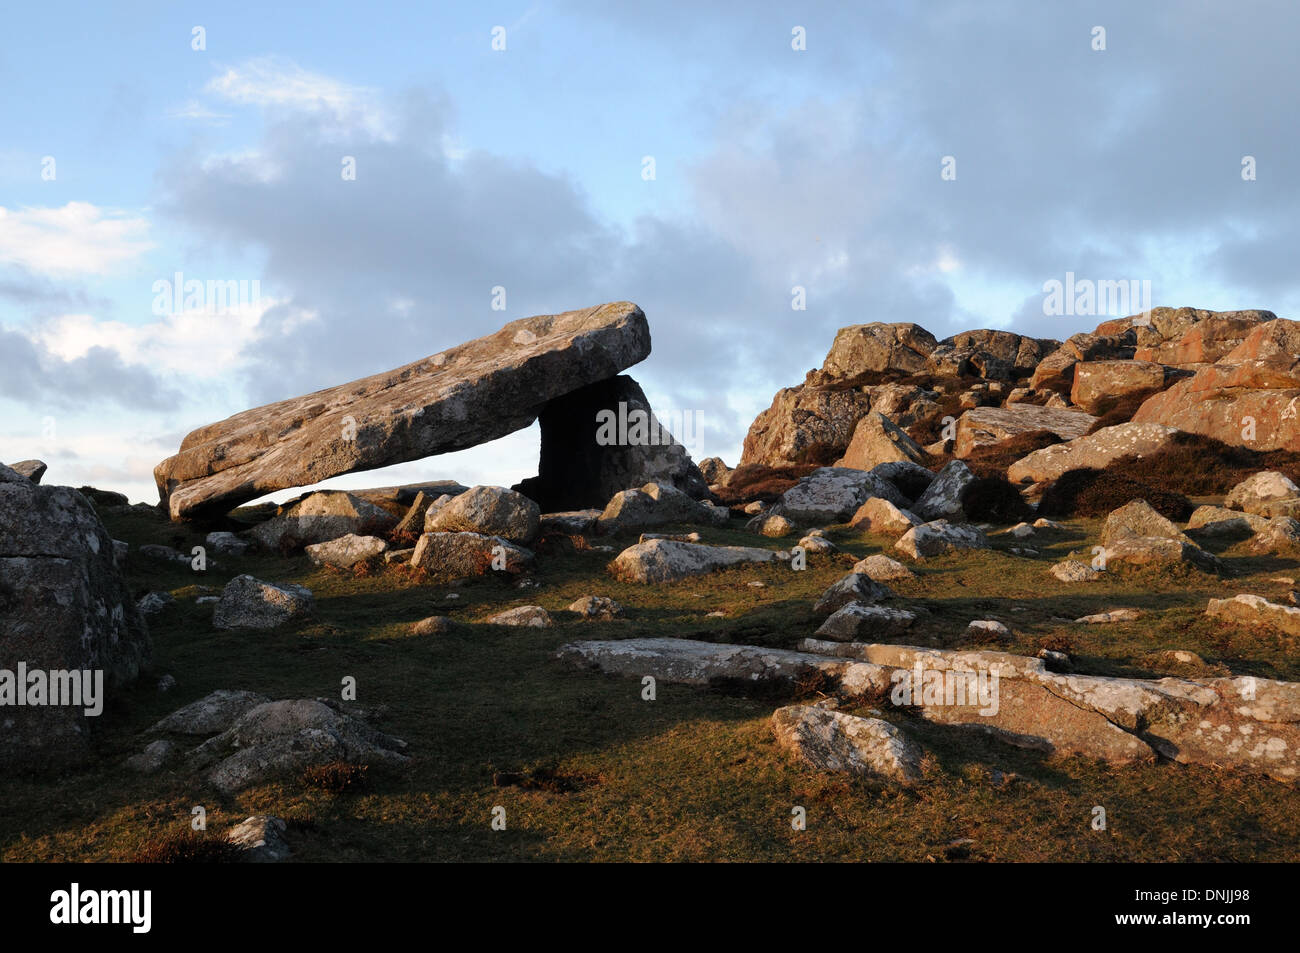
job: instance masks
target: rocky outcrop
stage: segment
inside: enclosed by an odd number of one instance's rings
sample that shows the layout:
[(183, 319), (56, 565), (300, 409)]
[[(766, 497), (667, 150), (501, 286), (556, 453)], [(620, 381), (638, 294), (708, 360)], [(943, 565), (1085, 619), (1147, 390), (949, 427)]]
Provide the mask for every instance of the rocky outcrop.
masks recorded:
[(770, 407), (756, 417), (745, 438), (740, 464), (777, 466), (794, 463), (829, 464), (843, 455), (849, 444), (858, 422), (870, 410), (871, 400), (868, 394), (852, 389), (823, 389), (802, 385), (778, 391)]
[(1083, 362), (1076, 365), (1070, 394), (1071, 402), (1090, 414), (1104, 411), (1107, 405), (1118, 399), (1135, 395), (1145, 395), (1164, 388), (1166, 380), (1166, 368), (1159, 364), (1146, 361), (1113, 361)]
[(179, 452), (154, 468), (161, 499), (174, 520), (221, 513), (245, 501), (280, 489), (310, 485), (340, 474), (390, 465), (475, 446), (530, 426), (552, 400), (612, 377), (650, 354), (650, 338), (645, 316), (635, 304), (618, 302), (587, 309), (517, 320), (491, 334), (385, 373), (247, 411), (194, 431), (183, 440)]
[[(115, 693), (135, 680), (152, 653), (147, 627), (115, 563), (113, 541), (84, 495), (68, 487), (42, 486), (0, 463), (0, 674), (0, 694), (6, 701), (0, 709), (0, 773), (72, 766), (89, 756), (91, 727), (105, 702), (104, 693)], [(30, 699), (33, 675), (44, 679), (43, 703), (18, 706), (17, 692)], [(48, 673), (76, 673), (65, 681)], [(57, 690), (61, 703), (49, 704)]]
[(768, 513), (783, 516), (796, 523), (824, 525), (848, 521), (869, 497), (881, 497), (900, 506), (906, 506), (910, 503), (895, 486), (873, 472), (841, 467), (823, 467), (804, 477), (796, 485), (785, 492)]
[(1234, 349), (1215, 363), (1201, 367), (1192, 378), (1179, 382), (1144, 402), (1132, 419), (1137, 422), (1157, 423), (1258, 450), (1300, 449), (1300, 335), (1300, 322), (1277, 319), (1258, 324)]

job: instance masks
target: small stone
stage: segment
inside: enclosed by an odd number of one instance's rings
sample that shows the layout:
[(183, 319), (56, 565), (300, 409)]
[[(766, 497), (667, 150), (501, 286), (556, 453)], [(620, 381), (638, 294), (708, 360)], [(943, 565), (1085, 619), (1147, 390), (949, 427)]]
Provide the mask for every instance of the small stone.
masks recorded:
[(270, 863), (283, 861), (291, 857), (291, 851), (283, 836), (287, 826), (283, 820), (267, 815), (252, 815), (227, 833), (226, 840), (241, 849), (240, 861), (252, 863)]
[(506, 610), (496, 614), (485, 620), (485, 624), (527, 627), (551, 627), (554, 623), (546, 610), (539, 606), (525, 605)]
[(454, 629), (456, 623), (448, 616), (430, 616), (413, 623), (410, 630), (412, 635), (419, 636), (429, 636), (447, 634)]
[(1089, 615), (1073, 620), (1078, 624), (1106, 624), (1110, 623), (1134, 621), (1144, 616), (1140, 609), (1124, 608)]

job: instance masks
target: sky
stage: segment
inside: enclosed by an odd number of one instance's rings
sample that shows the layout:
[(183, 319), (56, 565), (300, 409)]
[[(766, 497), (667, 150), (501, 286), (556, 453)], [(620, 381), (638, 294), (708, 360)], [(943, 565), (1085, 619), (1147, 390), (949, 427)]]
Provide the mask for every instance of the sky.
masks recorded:
[[(684, 3), (223, 3), (22, 4), (7, 11), (0, 72), (0, 460), (45, 459), (50, 483), (99, 486), (154, 503), (153, 468), (193, 429), (251, 407), (401, 366), (524, 317), (631, 299), (648, 315), (654, 350), (632, 373), (664, 419), (692, 418), (691, 455), (737, 462), (747, 426), (775, 393), (821, 363), (838, 327), (873, 321), (920, 323), (938, 337), (985, 326), (1062, 339), (1118, 313), (1052, 314), (1044, 306), (1050, 281), (1148, 281), (1153, 305), (1300, 313), (1300, 154), (1293, 44), (1300, 31), (1300, 5), (1286, 2), (1042, 2)], [(537, 472), (536, 426), (476, 449), (330, 480), (326, 486), (359, 487), (437, 479), (508, 485)], [(159, 293), (176, 275), (245, 292), (230, 301)]]

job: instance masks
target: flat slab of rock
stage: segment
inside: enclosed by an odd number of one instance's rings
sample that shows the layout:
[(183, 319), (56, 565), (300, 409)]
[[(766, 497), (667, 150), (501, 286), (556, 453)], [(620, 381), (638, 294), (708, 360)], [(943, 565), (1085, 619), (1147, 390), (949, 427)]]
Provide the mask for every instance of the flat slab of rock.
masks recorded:
[(1012, 483), (1053, 481), (1069, 470), (1084, 468), (1103, 469), (1110, 463), (1126, 455), (1144, 456), (1168, 446), (1177, 432), (1175, 428), (1155, 423), (1129, 423), (1101, 429), (1093, 434), (1035, 451), (1008, 467), (1008, 478)]
[(222, 513), (239, 504), (276, 490), (314, 484), (338, 474), (381, 467), (480, 445), (531, 425), (551, 400), (616, 375), (650, 353), (650, 332), (643, 312), (631, 302), (617, 302), (586, 309), (516, 320), (493, 333), (396, 369), (310, 394), (255, 408), (195, 430), (183, 440), (179, 452), (154, 468), (160, 496), (173, 520)]
[(1250, 534), (1266, 528), (1268, 524), (1268, 518), (1219, 506), (1203, 505), (1195, 509), (1188, 520), (1187, 530), (1196, 530), (1206, 536)]
[(978, 407), (965, 411), (957, 421), (954, 450), (955, 456), (966, 457), (979, 447), (998, 445), (1025, 433), (1045, 430), (1055, 434), (1066, 442), (1085, 435), (1098, 418), (1079, 410), (1043, 407), (1036, 405), (1019, 403), (1001, 407)]
[(855, 716), (814, 706), (794, 705), (778, 709), (772, 716), (772, 725), (778, 746), (811, 768), (909, 783), (921, 777), (922, 748), (896, 726), (881, 719)]
[(778, 562), (790, 556), (759, 548), (697, 544), (661, 539), (654, 539), (626, 548), (609, 565), (609, 570), (616, 578), (626, 582), (647, 583), (670, 582), (742, 564)]

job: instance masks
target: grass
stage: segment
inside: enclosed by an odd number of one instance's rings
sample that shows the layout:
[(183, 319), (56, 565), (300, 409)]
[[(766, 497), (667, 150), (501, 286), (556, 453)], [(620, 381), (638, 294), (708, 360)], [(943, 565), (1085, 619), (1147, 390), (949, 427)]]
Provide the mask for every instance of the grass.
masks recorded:
[[(612, 554), (562, 548), (539, 560), (535, 588), (521, 590), (492, 577), (455, 586), (423, 582), (390, 567), (362, 576), (313, 569), (302, 557), (220, 558), (198, 583), (188, 568), (130, 556), (126, 569), (134, 592), (168, 589), (179, 604), (152, 619), (155, 666), (100, 719), (97, 761), (63, 777), (10, 777), (0, 789), (0, 861), (121, 861), (143, 856), (209, 856), (186, 831), (194, 805), (206, 808), (210, 841), (254, 812), (283, 816), (297, 861), (627, 860), (1108, 861), (1300, 860), (1300, 791), (1261, 777), (1167, 763), (1121, 769), (1082, 759), (1058, 760), (892, 712), (928, 749), (925, 781), (913, 789), (800, 769), (775, 747), (768, 723), (775, 700), (660, 683), (656, 701), (642, 701), (640, 681), (573, 669), (552, 659), (557, 646), (576, 639), (663, 636), (789, 647), (815, 630), (812, 601), (859, 557), (890, 548), (889, 540), (836, 527), (828, 533), (846, 552), (813, 558), (803, 573), (777, 565), (737, 569), (661, 587), (619, 583), (603, 571)], [(1161, 660), (1161, 649), (1188, 649), (1206, 659), (1207, 671), (1300, 680), (1300, 653), (1292, 636), (1208, 622), (1203, 613), (1207, 598), (1252, 591), (1279, 600), (1290, 587), (1271, 578), (1300, 575), (1300, 560), (1246, 555), (1239, 542), (1210, 543), (1234, 575), (1228, 580), (1196, 574), (1108, 574), (1103, 582), (1068, 587), (1046, 573), (1051, 563), (1095, 543), (1100, 523), (1091, 519), (1027, 543), (995, 536), (993, 550), (927, 560), (916, 579), (892, 584), (901, 604), (925, 609), (906, 643), (956, 648), (972, 618), (998, 618), (1013, 629), (1007, 650), (1032, 654), (1045, 645), (1068, 651), (1078, 672), (1114, 675), (1190, 674)], [(357, 679), (359, 705), (387, 710), (378, 727), (410, 742), (410, 766), (357, 773), (347, 766), (266, 783), (225, 798), (178, 768), (143, 778), (122, 765), (147, 742), (139, 733), (161, 716), (218, 688), (250, 689), (275, 697), (337, 696), (344, 676)], [(216, 632), (195, 597), (240, 573), (306, 585), (317, 595), (317, 618), (299, 628), (265, 633)], [(432, 638), (409, 635), (409, 624), (432, 613), (475, 624), (501, 608), (539, 603), (558, 621), (551, 630), (469, 624)], [(132, 543), (161, 542), (187, 550), (199, 535), (139, 513), (105, 513), (111, 534)], [(609, 595), (628, 607), (626, 622), (583, 622), (563, 607), (587, 594)], [(1121, 605), (1147, 610), (1138, 622), (1086, 627), (1062, 621)], [(778, 548), (795, 543), (744, 534), (738, 517), (730, 528), (700, 530), (707, 541)], [(788, 823), (795, 804), (807, 808), (808, 830), (795, 832)], [(1091, 830), (1093, 806), (1106, 807), (1108, 830)], [(174, 691), (158, 695), (155, 680), (168, 672), (178, 680)], [(492, 810), (506, 809), (507, 830), (491, 830)], [(1014, 556), (1009, 549), (1027, 544), (1042, 548), (1039, 557)]]

